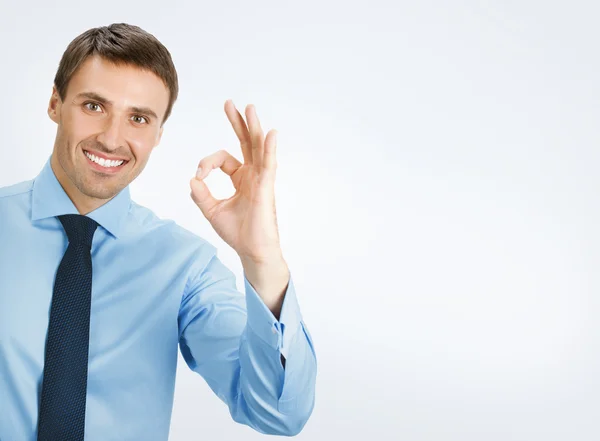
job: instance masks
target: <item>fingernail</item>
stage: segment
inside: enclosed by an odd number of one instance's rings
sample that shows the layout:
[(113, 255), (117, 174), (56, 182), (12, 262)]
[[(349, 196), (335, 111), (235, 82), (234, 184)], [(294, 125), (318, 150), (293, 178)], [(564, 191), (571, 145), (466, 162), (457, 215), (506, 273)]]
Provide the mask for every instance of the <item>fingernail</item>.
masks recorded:
[(202, 177), (202, 168), (198, 168), (196, 174), (196, 178), (201, 179)]

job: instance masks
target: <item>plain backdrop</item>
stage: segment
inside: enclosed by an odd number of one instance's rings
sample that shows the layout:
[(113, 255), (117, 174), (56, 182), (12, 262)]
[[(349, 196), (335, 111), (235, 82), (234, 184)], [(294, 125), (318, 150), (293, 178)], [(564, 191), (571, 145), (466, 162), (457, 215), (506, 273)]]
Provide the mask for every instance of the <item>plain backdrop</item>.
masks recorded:
[[(0, 75), (1, 97), (0, 187), (35, 177), (51, 153), (57, 127), (46, 114), (58, 61), (69, 42), (88, 28), (119, 22), (135, 23), (156, 36), (171, 52), (180, 78), (180, 94), (159, 146), (155, 149), (145, 170), (131, 185), (132, 198), (164, 218), (172, 219), (218, 246), (221, 259), (236, 273), (238, 286), (243, 289), (241, 264), (235, 252), (219, 238), (190, 198), (189, 181), (202, 158), (222, 148), (242, 159), (239, 144), (222, 108), (229, 97), (240, 110), (254, 103), (265, 132), (275, 127), (279, 132), (276, 190), (278, 218), (284, 254), (294, 277), (302, 313), (314, 339), (318, 362), (316, 406), (299, 440), (356, 440), (459, 441), (560, 440), (597, 441), (600, 437), (597, 420), (600, 410), (599, 254), (600, 114), (598, 2), (590, 1), (397, 1), (75, 2), (1, 2), (0, 13)], [(180, 354), (170, 440), (274, 440), (235, 422), (201, 377), (188, 369)], [(230, 197), (235, 189), (219, 169), (207, 178), (216, 197)]]

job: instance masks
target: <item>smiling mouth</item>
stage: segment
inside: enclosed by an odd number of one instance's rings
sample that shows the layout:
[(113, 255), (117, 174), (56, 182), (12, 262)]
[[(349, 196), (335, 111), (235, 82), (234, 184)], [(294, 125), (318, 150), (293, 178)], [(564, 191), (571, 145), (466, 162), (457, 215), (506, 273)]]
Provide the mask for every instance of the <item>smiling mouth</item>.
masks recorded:
[(87, 162), (96, 170), (108, 174), (112, 174), (117, 172), (123, 168), (129, 161), (124, 159), (123, 162), (118, 165), (111, 165), (115, 163), (114, 161), (100, 161), (106, 163), (103, 165), (95, 161), (100, 160), (96, 156), (84, 150), (83, 151), (85, 158), (86, 156)]

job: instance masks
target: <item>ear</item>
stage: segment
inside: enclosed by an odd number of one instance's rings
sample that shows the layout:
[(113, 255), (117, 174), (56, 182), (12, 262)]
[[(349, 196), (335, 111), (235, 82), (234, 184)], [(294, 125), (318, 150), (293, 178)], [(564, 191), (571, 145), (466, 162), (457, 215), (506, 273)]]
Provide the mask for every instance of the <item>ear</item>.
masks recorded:
[(48, 114), (51, 120), (58, 124), (60, 120), (60, 112), (62, 103), (55, 85), (54, 85), (52, 90), (52, 94), (49, 103), (48, 110)]

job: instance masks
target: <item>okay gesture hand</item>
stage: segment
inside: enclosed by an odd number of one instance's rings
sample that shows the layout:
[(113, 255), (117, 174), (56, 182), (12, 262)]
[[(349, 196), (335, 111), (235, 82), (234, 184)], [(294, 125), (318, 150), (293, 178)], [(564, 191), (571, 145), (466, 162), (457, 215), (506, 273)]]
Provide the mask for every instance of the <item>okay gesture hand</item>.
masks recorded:
[[(244, 163), (242, 163), (225, 150), (220, 150), (200, 160), (198, 175), (190, 180), (191, 194), (192, 199), (220, 237), (236, 251), (241, 258), (257, 263), (281, 260), (282, 256), (276, 217), (274, 186), (276, 170), (276, 130), (269, 131), (265, 138), (254, 105), (247, 105), (245, 112), (247, 124), (231, 100), (226, 100), (224, 108), (225, 112), (240, 142)], [(203, 179), (215, 168), (219, 168), (230, 177), (236, 192), (228, 199), (218, 200), (213, 197)]]

